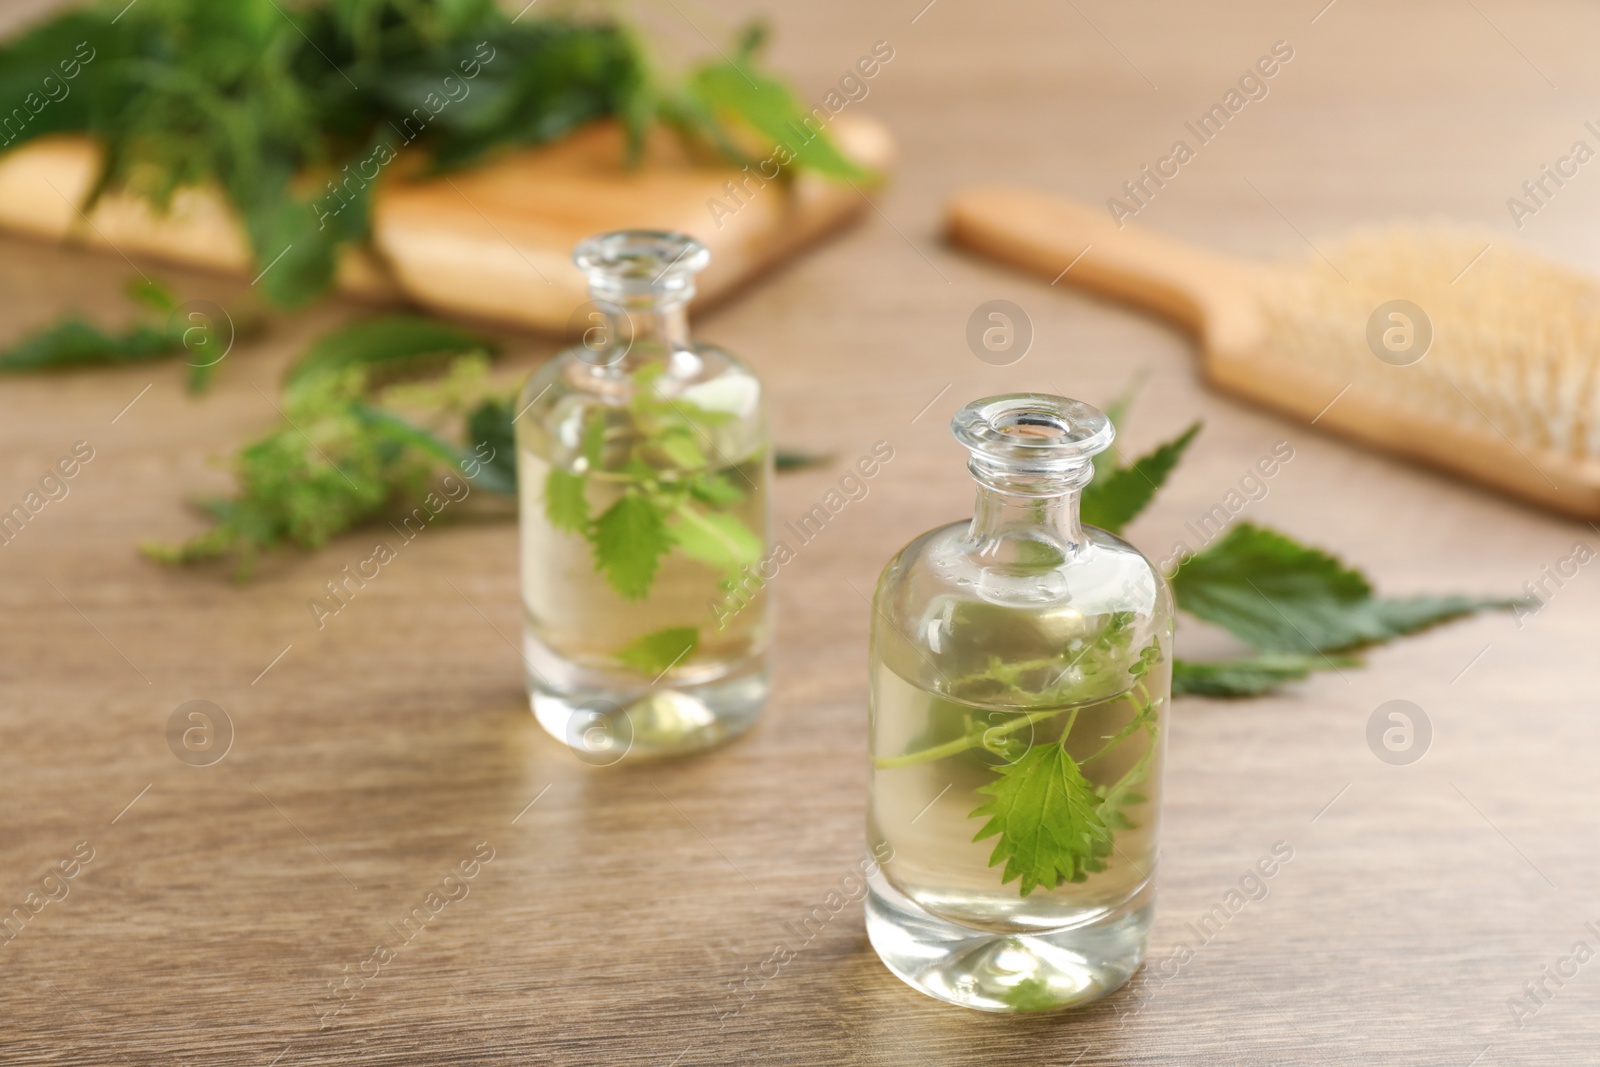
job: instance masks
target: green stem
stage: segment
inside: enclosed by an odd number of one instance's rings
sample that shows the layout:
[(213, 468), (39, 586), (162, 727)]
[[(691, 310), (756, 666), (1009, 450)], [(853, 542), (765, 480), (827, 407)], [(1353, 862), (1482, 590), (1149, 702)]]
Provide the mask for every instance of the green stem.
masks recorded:
[(1132, 697), (1137, 694), (1143, 697), (1144, 705), (1134, 717), (1096, 752), (1080, 761), (1080, 765), (1085, 764), (1101, 757), (1131, 734), (1146, 721), (1147, 715), (1153, 706), (1145, 685), (1141, 681), (1127, 696)]
[[(934, 761), (952, 756), (976, 747), (983, 747), (989, 738), (1015, 732), (1023, 727), (1061, 713), (1069, 709), (1057, 708), (1030, 713), (1005, 724), (966, 734), (949, 742), (916, 752), (894, 757), (874, 758), (874, 768), (882, 770)], [(1145, 720), (1142, 712), (1097, 752), (1081, 761), (1080, 765), (1100, 757), (1131, 734)], [(1070, 709), (1070, 717), (1062, 731), (1060, 742), (1064, 744), (1074, 724), (1082, 705)], [(1124, 696), (1142, 695), (1148, 705), (1149, 699), (1148, 691), (1142, 682)]]
[(1144, 753), (1135, 763), (1104, 795), (1102, 814), (1108, 811), (1121, 812), (1126, 792), (1134, 786), (1143, 781), (1146, 777), (1156, 749), (1156, 741), (1153, 734), (1150, 743)]
[[(894, 757), (875, 758), (874, 765), (876, 769), (888, 769), (933, 761), (955, 755), (972, 748), (983, 746), (986, 738), (1008, 734), (1033, 723), (1058, 714), (1069, 709), (1056, 708), (1031, 713), (999, 726), (991, 727), (966, 735), (944, 744), (916, 752)], [(1073, 707), (1072, 712), (1075, 717), (1078, 709)]]
[(1065, 726), (1062, 729), (1058, 742), (1066, 752), (1066, 744), (1081, 709), (1081, 705), (1073, 708)]

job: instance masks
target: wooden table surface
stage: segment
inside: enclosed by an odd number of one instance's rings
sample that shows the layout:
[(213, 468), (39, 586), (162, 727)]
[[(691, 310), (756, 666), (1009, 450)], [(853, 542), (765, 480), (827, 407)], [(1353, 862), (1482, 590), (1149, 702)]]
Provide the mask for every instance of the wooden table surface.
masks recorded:
[[(874, 957), (852, 902), (743, 1003), (731, 990), (839, 886), (863, 850), (866, 592), (887, 556), (921, 530), (968, 513), (971, 487), (945, 422), (970, 397), (1033, 387), (1104, 401), (1141, 368), (1151, 372), (1125, 441), (1140, 449), (1200, 416), (1207, 430), (1132, 537), (1159, 555), (1279, 440), (1295, 455), (1242, 515), (1319, 543), (1369, 571), (1385, 590), (1514, 593), (1599, 533), (1301, 429), (1202, 390), (1185, 339), (1150, 321), (962, 256), (939, 241), (940, 202), (962, 183), (1015, 179), (1098, 202), (1157, 158), (1277, 40), (1295, 56), (1138, 220), (1240, 254), (1301, 258), (1348, 228), (1397, 216), (1449, 217), (1600, 270), (1600, 163), (1579, 172), (1517, 233), (1504, 202), (1600, 120), (1600, 83), (1591, 58), (1600, 12), (1575, 2), (1249, 3), (846, 3), (777, 6), (774, 63), (816, 99), (879, 40), (895, 49), (860, 106), (889, 121), (904, 145), (899, 176), (864, 223), (698, 323), (698, 332), (748, 356), (770, 382), (781, 443), (852, 458), (887, 439), (896, 458), (777, 579), (776, 694), (761, 726), (731, 748), (681, 763), (588, 768), (539, 732), (522, 697), (515, 524), (486, 517), (428, 531), (319, 632), (306, 601), (370, 549), (371, 534), (277, 561), (251, 586), (145, 563), (134, 545), (200, 529), (184, 499), (229, 484), (213, 459), (278, 418), (263, 396), (307, 338), (359, 309), (324, 305), (230, 355), (211, 397), (190, 399), (177, 365), (0, 384), (0, 507), (9, 508), (81, 440), (95, 456), (0, 555), (0, 912), (48, 890), (52, 899), (0, 948), (0, 1060), (7, 1064), (678, 1064), (1541, 1064), (1598, 1061), (1600, 922), (1594, 647), (1600, 570), (1585, 567), (1530, 618), (1480, 617), (1371, 653), (1368, 663), (1250, 703), (1179, 700), (1174, 709), (1152, 961), (1125, 991), (1074, 1014), (994, 1018), (945, 1006), (903, 987)], [(11, 339), (70, 309), (125, 316), (122, 259), (0, 241), (0, 335)], [(996, 297), (1024, 307), (1036, 335), (1027, 357), (1005, 368), (979, 362), (963, 340), (972, 309)], [(196, 698), (224, 708), (235, 737), (220, 763), (189, 767), (168, 749), (168, 719)], [(1394, 698), (1425, 709), (1433, 738), (1420, 762), (1391, 767), (1367, 747), (1368, 717)], [(1267, 889), (1202, 943), (1192, 930), (1279, 841), (1294, 851)], [(807, 511), (843, 472), (840, 466), (781, 479), (778, 518)], [(748, 0), (718, 0), (716, 13), (681, 5), (708, 34), (757, 10)], [(236, 301), (240, 285), (161, 269), (188, 295)], [(454, 896), (410, 942), (397, 929), (433, 892)], [(548, 342), (514, 337), (508, 373), (548, 355)], [(1228, 647), (1188, 621), (1179, 640), (1192, 652)]]

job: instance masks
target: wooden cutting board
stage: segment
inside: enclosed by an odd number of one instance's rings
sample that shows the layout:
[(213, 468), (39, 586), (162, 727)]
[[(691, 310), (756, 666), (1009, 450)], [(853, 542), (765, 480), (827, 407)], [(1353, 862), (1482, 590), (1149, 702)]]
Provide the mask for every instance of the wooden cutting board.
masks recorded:
[[(375, 195), (372, 247), (349, 250), (341, 260), (338, 280), (341, 290), (369, 298), (410, 301), (447, 314), (462, 314), (559, 332), (586, 297), (584, 280), (570, 261), (571, 249), (584, 235), (635, 227), (687, 231), (710, 246), (713, 261), (701, 277), (696, 306), (714, 302), (760, 272), (855, 218), (869, 203), (851, 184), (806, 173), (786, 182), (762, 182), (756, 172), (696, 161), (664, 130), (649, 138), (642, 167), (625, 166), (621, 130), (610, 121), (595, 123), (552, 145), (506, 153), (474, 169), (427, 181), (390, 180)], [(89, 244), (133, 261), (146, 257), (255, 278), (257, 272), (241, 225), (218, 190), (201, 187), (182, 190), (164, 216), (139, 197), (109, 193), (87, 215), (79, 209), (99, 170), (100, 148), (86, 137), (43, 138), (0, 157), (0, 228), (53, 241)], [(859, 115), (841, 114), (827, 128), (838, 147), (863, 165), (883, 172), (892, 162), (893, 142), (881, 124)]]

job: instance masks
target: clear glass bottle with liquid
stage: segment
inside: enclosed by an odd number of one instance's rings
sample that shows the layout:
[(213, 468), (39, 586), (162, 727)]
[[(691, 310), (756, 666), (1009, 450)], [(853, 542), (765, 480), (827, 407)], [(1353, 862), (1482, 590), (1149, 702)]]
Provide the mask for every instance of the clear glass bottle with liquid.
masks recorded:
[(625, 230), (593, 237), (579, 244), (573, 258), (589, 279), (591, 303), (574, 316), (584, 339), (533, 374), (518, 403), (517, 431), (525, 655), (530, 699), (537, 721), (589, 763), (605, 765), (625, 757), (676, 755), (712, 746), (736, 735), (754, 723), (768, 695), (769, 606), (756, 565), (766, 553), (770, 522), (768, 492), (772, 463), (763, 392), (756, 376), (733, 355), (689, 339), (686, 309), (710, 252), (686, 234)]
[(1114, 430), (1103, 412), (1054, 395), (1013, 394), (976, 401), (961, 410), (951, 424), (978, 487), (974, 517), (927, 532), (906, 546), (885, 568), (876, 590), (872, 623), (869, 844), (882, 865), (871, 875), (866, 920), (871, 943), (891, 970), (918, 990), (953, 1003), (995, 1012), (1045, 1011), (1086, 1002), (1120, 987), (1141, 963), (1152, 913), (1166, 714), (1170, 698), (1171, 595), (1157, 567), (1126, 542), (1079, 520), (1080, 494), (1093, 475), (1092, 456), (1110, 446)]

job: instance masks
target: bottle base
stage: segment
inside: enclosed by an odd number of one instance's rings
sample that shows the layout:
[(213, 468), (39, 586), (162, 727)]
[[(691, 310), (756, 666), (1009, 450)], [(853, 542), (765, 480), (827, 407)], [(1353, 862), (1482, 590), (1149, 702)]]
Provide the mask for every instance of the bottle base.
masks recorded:
[(963, 926), (935, 916), (890, 885), (880, 870), (869, 875), (869, 891), (865, 906), (867, 933), (875, 951), (890, 971), (917, 990), (951, 1004), (996, 1013), (1048, 1012), (1085, 1004), (1113, 992), (1129, 980), (1143, 960), (1154, 904), (1154, 889), (1149, 883), (1120, 907), (1089, 923), (1050, 931), (1004, 934)]
[[(568, 746), (580, 760), (594, 766), (609, 766), (626, 759), (638, 761), (686, 755), (727, 743), (750, 728), (763, 710), (771, 687), (764, 662), (757, 660), (733, 673), (702, 684), (641, 686), (565, 665), (565, 670), (528, 671), (528, 688), (531, 711), (545, 731)], [(525, 641), (531, 662), (549, 662), (550, 656), (531, 635)], [(568, 687), (557, 689), (550, 679), (557, 675)]]

